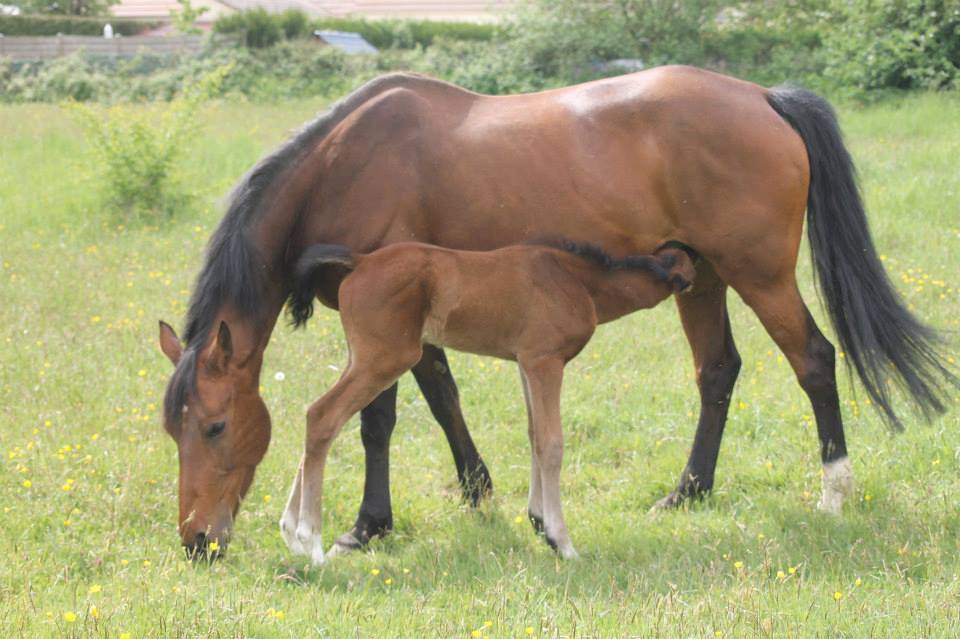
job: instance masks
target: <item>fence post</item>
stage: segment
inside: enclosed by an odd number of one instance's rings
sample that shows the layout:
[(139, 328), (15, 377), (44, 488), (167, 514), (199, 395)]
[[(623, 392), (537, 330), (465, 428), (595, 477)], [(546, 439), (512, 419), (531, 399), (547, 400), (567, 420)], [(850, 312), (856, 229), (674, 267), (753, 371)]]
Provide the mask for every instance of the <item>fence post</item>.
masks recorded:
[(63, 34), (58, 32), (56, 36), (57, 40), (57, 56), (60, 57), (64, 55), (64, 47)]

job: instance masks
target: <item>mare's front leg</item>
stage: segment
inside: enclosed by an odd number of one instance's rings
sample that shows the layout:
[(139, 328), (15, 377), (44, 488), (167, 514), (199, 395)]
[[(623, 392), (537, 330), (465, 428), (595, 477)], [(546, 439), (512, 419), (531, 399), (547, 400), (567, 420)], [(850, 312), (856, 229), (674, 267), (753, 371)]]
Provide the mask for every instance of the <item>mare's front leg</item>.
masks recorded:
[(674, 508), (690, 497), (700, 497), (711, 490), (732, 391), (741, 367), (741, 360), (734, 343), (726, 303), (726, 287), (708, 262), (702, 260), (697, 266), (696, 280), (692, 290), (675, 296), (684, 329), (692, 351), (700, 397), (700, 410), (695, 437), (688, 460), (675, 490), (655, 504), (654, 509)]
[(526, 385), (533, 428), (531, 445), (540, 473), (540, 488), (542, 507), (543, 530), (547, 543), (565, 559), (578, 558), (577, 553), (569, 537), (560, 502), (560, 475), (563, 453), (563, 438), (560, 415), (560, 393), (564, 361), (556, 357), (520, 358), (520, 364)]
[(474, 506), (492, 491), (492, 482), (488, 471), (476, 448), (468, 430), (460, 407), (458, 390), (443, 350), (435, 346), (424, 344), (422, 357), (412, 371), (434, 417), (443, 429), (452, 453), (464, 499)]

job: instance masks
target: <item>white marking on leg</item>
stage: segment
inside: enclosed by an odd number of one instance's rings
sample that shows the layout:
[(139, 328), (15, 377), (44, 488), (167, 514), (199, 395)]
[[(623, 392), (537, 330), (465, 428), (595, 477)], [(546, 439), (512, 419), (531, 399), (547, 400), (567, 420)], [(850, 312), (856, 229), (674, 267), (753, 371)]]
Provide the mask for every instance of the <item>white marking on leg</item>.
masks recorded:
[(284, 512), (279, 522), (281, 534), (289, 550), (295, 554), (300, 555), (306, 555), (308, 554), (296, 536), (296, 532), (299, 522), (300, 498), (303, 462), (301, 461), (300, 466), (293, 482), (287, 504)]
[(841, 513), (844, 498), (853, 494), (854, 488), (854, 476), (851, 463), (847, 456), (838, 459), (823, 465), (822, 486), (822, 495), (817, 507), (820, 511), (838, 515)]
[(324, 564), (326, 560), (323, 548), (322, 535), (321, 531), (312, 527), (308, 522), (301, 521), (296, 530), (296, 538), (304, 549), (304, 553), (310, 557), (312, 566), (320, 566)]

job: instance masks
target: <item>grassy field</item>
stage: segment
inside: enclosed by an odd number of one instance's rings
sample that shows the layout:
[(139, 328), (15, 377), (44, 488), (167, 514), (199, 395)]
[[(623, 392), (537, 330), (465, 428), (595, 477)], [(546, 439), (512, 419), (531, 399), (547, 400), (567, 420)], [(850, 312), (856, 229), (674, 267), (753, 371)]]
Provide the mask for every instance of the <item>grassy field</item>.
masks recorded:
[[(212, 107), (182, 172), (202, 204), (163, 228), (125, 227), (97, 207), (89, 150), (68, 115), (54, 106), (0, 107), (0, 636), (165, 637), (953, 637), (960, 625), (960, 409), (928, 424), (909, 418), (907, 432), (892, 436), (844, 378), (841, 397), (858, 490), (839, 519), (816, 512), (820, 469), (810, 407), (783, 359), (752, 314), (732, 295), (733, 327), (745, 364), (734, 398), (714, 496), (683, 511), (648, 516), (647, 508), (673, 486), (691, 443), (697, 403), (690, 357), (671, 302), (604, 327), (581, 357), (568, 368), (563, 399), (567, 446), (563, 486), (568, 524), (582, 561), (559, 563), (524, 521), (529, 457), (518, 377), (512, 363), (452, 354), (469, 425), (494, 477), (495, 496), (475, 512), (460, 503), (449, 451), (412, 379), (403, 378), (392, 452), (396, 532), (367, 552), (337, 559), (319, 571), (290, 556), (276, 526), (300, 452), (304, 407), (332, 383), (346, 356), (336, 315), (323, 311), (303, 333), (279, 327), (267, 354), (262, 385), (274, 422), (273, 444), (243, 505), (228, 558), (209, 566), (186, 563), (176, 535), (176, 448), (161, 428), (158, 408), (171, 367), (156, 347), (158, 318), (179, 325), (206, 239), (220, 215), (220, 198), (250, 164), (319, 106), (306, 102), (276, 106), (226, 105)], [(862, 173), (876, 242), (894, 281), (921, 318), (955, 332), (960, 328), (960, 176), (960, 101), (950, 96), (919, 96), (866, 109), (842, 109), (842, 121)], [(336, 443), (326, 477), (326, 539), (331, 540), (353, 522), (362, 486), (362, 451), (355, 419)], [(804, 253), (800, 277), (806, 298), (826, 329)]]

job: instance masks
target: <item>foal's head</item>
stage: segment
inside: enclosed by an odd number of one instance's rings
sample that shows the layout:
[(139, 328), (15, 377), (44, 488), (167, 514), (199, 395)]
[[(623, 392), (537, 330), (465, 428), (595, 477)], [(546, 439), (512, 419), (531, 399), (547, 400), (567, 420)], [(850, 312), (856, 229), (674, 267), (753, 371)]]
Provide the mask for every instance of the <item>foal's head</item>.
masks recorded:
[(233, 337), (226, 322), (221, 321), (218, 329), (208, 344), (189, 345), (185, 350), (172, 328), (160, 321), (160, 347), (176, 368), (167, 388), (164, 406), (164, 427), (177, 443), (179, 460), (179, 528), (183, 544), (191, 557), (205, 556), (209, 547), (214, 558), (225, 550), (239, 504), (252, 483), (256, 466), (264, 456), (270, 439), (270, 416), (259, 394), (258, 379), (259, 365), (249, 366), (235, 358)]

